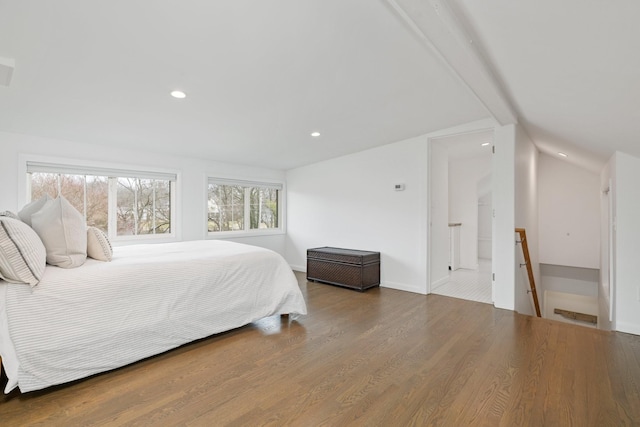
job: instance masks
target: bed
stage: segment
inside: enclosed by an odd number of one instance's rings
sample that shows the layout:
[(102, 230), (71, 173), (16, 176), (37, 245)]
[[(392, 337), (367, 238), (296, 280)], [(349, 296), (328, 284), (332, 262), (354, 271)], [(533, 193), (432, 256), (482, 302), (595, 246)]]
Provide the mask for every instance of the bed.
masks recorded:
[(201, 338), (242, 326), (268, 316), (281, 314), (306, 315), (305, 302), (291, 269), (280, 255), (267, 249), (225, 241), (209, 240), (175, 243), (134, 245), (114, 248), (112, 262), (103, 262), (88, 258), (82, 267), (67, 269), (47, 265), (40, 283), (34, 287), (0, 281), (0, 353), (8, 379), (5, 394), (17, 387), (24, 393), (71, 381), (117, 368)]

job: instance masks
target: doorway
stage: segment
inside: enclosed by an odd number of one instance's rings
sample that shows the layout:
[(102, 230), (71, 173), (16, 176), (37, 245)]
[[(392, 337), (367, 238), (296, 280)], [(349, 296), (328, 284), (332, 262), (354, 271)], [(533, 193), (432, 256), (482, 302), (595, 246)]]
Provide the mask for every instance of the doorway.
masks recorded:
[(430, 213), (429, 266), (430, 293), (438, 294), (492, 304), (492, 248), (493, 242), (492, 193), (492, 150), (494, 133), (493, 129), (480, 130), (430, 139), (430, 189), (429, 193)]

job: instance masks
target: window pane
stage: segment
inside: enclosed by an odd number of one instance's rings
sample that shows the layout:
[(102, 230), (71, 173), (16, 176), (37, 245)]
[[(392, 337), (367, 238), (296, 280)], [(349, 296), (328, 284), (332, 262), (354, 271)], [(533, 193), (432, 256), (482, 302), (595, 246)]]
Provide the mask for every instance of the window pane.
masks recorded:
[(130, 178), (118, 178), (117, 199), (117, 235), (137, 235), (171, 233), (170, 220), (171, 215), (170, 200), (170, 182), (150, 179)]
[(82, 214), (85, 215), (85, 188), (86, 190), (86, 220), (88, 226), (94, 226), (107, 233), (108, 228), (108, 177), (56, 174), (50, 173), (31, 173), (31, 200), (36, 200), (46, 194), (53, 198), (57, 197), (59, 187), (62, 195)]
[(155, 200), (156, 205), (155, 214), (155, 234), (164, 233), (171, 233), (171, 182), (167, 180), (165, 181), (155, 180), (155, 189), (156, 193)]
[(31, 187), (31, 200), (34, 201), (39, 199), (47, 193), (51, 198), (55, 198), (58, 193), (58, 174), (50, 173), (30, 173)]
[(108, 232), (108, 193), (109, 189), (107, 177), (91, 176), (86, 176), (86, 216), (87, 225), (96, 227), (106, 233)]
[[(171, 207), (174, 189), (171, 179), (153, 178), (123, 178), (93, 175), (85, 175), (43, 172), (28, 172), (27, 177), (31, 190), (31, 200), (36, 200), (46, 194), (53, 198), (61, 194), (85, 217), (88, 226), (95, 226), (112, 237), (171, 233)], [(115, 216), (116, 230), (109, 229), (109, 217)], [(109, 212), (113, 205), (117, 208), (115, 212)]]
[(135, 179), (137, 187), (137, 206), (135, 206), (137, 218), (137, 234), (154, 234), (155, 204), (155, 196), (154, 181), (147, 179)]
[(209, 184), (208, 187), (208, 232), (216, 232), (221, 231), (220, 209), (218, 204), (219, 199), (218, 192), (219, 190), (217, 185)]
[(60, 186), (62, 195), (84, 216), (84, 203), (85, 181), (85, 177), (81, 175), (68, 175), (60, 174)]
[(136, 217), (137, 213), (136, 209), (137, 189), (134, 178), (118, 178), (117, 191), (117, 236), (129, 235), (133, 235), (137, 234), (137, 224)]
[(222, 231), (244, 230), (244, 188), (240, 186), (209, 184), (208, 193), (208, 228), (209, 232)]
[(250, 210), (251, 224), (251, 229), (263, 229), (278, 228), (278, 194), (279, 190), (270, 188), (259, 188), (255, 187), (250, 189), (251, 201)]

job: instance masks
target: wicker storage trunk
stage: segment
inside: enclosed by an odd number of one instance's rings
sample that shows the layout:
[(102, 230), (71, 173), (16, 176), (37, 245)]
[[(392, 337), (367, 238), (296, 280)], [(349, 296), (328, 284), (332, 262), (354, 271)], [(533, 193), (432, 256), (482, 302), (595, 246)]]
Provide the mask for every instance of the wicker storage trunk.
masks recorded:
[(333, 284), (361, 291), (380, 285), (380, 252), (374, 252), (328, 247), (307, 249), (307, 280)]

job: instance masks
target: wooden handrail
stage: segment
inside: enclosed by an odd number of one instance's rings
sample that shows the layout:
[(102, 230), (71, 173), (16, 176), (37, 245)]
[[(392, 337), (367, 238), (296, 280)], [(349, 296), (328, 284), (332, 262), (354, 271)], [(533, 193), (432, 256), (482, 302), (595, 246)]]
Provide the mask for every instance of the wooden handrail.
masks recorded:
[(524, 228), (516, 228), (515, 231), (519, 234), (523, 252), (529, 280), (532, 296), (534, 303), (537, 317), (542, 317), (539, 304), (537, 292), (535, 284), (533, 272), (526, 236), (526, 232)]

